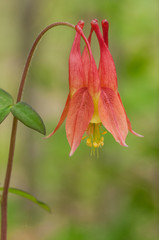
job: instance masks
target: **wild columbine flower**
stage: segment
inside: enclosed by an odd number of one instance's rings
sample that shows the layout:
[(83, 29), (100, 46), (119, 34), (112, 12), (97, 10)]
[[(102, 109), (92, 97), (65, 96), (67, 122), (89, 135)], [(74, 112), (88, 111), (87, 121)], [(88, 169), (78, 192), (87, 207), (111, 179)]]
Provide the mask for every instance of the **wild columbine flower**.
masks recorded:
[[(123, 146), (127, 146), (125, 140), (128, 133), (128, 130), (137, 136), (141, 136), (132, 130), (131, 124), (124, 109), (120, 96), (118, 92), (116, 71), (113, 59), (108, 48), (108, 28), (109, 26), (107, 20), (102, 20), (103, 36), (100, 31), (97, 20), (96, 19), (91, 22), (91, 32), (87, 40), (82, 30), (85, 22), (81, 21), (76, 25), (76, 33), (69, 59), (69, 92), (65, 106), (58, 124), (54, 131), (49, 136), (49, 137), (53, 135), (61, 125), (66, 117), (66, 133), (69, 144), (71, 148), (70, 155), (71, 156), (80, 144), (81, 140), (87, 137), (86, 144), (94, 149), (98, 148), (104, 145), (104, 138), (103, 136), (106, 132), (101, 133), (101, 127), (102, 125), (112, 134), (116, 141), (120, 143)], [(90, 45), (93, 31), (95, 32), (100, 46), (100, 60), (98, 70), (92, 54)], [(85, 47), (82, 55), (81, 56), (80, 45), (81, 36), (85, 39), (87, 46)], [(86, 136), (83, 136), (86, 131)]]

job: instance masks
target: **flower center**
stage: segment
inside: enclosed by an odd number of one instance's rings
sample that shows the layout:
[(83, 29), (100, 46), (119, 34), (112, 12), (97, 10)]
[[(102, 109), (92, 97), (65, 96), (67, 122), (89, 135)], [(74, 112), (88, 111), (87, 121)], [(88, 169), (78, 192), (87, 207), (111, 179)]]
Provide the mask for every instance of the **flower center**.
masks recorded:
[(94, 108), (94, 113), (90, 122), (92, 123), (96, 123), (97, 124), (101, 123), (101, 122), (98, 111), (98, 106), (99, 98), (99, 94), (96, 94), (96, 95), (91, 98), (93, 98)]
[(86, 132), (88, 136), (88, 139), (87, 136), (83, 137), (84, 138), (82, 139), (87, 138), (86, 142), (87, 146), (91, 147), (96, 148), (102, 147), (104, 144), (104, 137), (102, 135), (106, 134), (106, 132), (105, 130), (102, 134), (100, 131), (100, 127), (103, 125), (100, 123), (89, 123), (89, 124), (88, 128)]

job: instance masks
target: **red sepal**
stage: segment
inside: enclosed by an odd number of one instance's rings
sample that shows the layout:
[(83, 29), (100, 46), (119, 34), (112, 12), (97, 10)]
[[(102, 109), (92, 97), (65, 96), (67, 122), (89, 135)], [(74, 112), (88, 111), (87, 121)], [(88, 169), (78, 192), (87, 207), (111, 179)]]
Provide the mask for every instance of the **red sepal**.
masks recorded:
[(127, 146), (125, 142), (126, 137), (128, 133), (128, 128), (127, 121), (126, 117), (125, 112), (122, 105), (121, 104), (120, 100), (116, 94), (112, 89), (108, 88), (102, 88), (98, 106), (99, 111), (99, 115), (102, 123), (107, 130), (112, 134), (117, 142), (124, 146)]
[(51, 137), (58, 129), (62, 124), (66, 117), (68, 112), (70, 102), (71, 98), (70, 97), (70, 93), (67, 98), (65, 106), (59, 121), (56, 127), (52, 133), (47, 136), (47, 138)]
[(84, 133), (88, 127), (90, 121), (93, 115), (94, 109), (93, 101), (87, 89), (88, 88), (81, 88), (74, 94), (71, 100), (69, 109), (66, 121), (66, 133), (69, 144), (71, 148), (70, 155), (71, 156), (80, 144), (82, 137)]

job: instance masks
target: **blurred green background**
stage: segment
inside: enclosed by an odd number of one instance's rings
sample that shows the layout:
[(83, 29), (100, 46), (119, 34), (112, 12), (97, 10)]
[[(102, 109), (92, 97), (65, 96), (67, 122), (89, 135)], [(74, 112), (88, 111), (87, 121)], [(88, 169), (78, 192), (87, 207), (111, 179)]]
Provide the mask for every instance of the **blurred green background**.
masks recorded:
[[(16, 98), (17, 90), (25, 60), (32, 43), (39, 32), (47, 25), (56, 21), (66, 21), (75, 24), (82, 18), (85, 22), (84, 31), (88, 37), (90, 22), (94, 17), (100, 21), (105, 18), (110, 22), (109, 39), (109, 46), (116, 65), (119, 89), (125, 108), (130, 119), (134, 130), (144, 135), (143, 140), (129, 133), (126, 142), (129, 146), (128, 148), (121, 147), (109, 133), (105, 136), (105, 145), (100, 151), (99, 159), (90, 156), (90, 150), (83, 140), (73, 156), (69, 157), (70, 149), (66, 137), (64, 124), (52, 138), (46, 140), (39, 134), (19, 124), (11, 186), (26, 190), (41, 200), (48, 203), (51, 207), (53, 213), (49, 214), (34, 204), (13, 194), (9, 195), (9, 240), (16, 240), (112, 240), (159, 240), (159, 126), (158, 122), (159, 112), (159, 17), (159, 0), (107, 0), (103, 1), (89, 0), (74, 1), (54, 0), (14, 0), (0, 2), (0, 87), (11, 93)], [(41, 42), (35, 55), (29, 72), (23, 100), (29, 103), (40, 113), (47, 127), (47, 133), (51, 132), (56, 126), (63, 108), (68, 92), (68, 59), (75, 33), (71, 29), (64, 27), (59, 27), (48, 32)], [(11, 114), (0, 127), (0, 187), (3, 183), (7, 160), (12, 119)], [(99, 48), (95, 36), (93, 36), (92, 47), (97, 63), (99, 58)]]

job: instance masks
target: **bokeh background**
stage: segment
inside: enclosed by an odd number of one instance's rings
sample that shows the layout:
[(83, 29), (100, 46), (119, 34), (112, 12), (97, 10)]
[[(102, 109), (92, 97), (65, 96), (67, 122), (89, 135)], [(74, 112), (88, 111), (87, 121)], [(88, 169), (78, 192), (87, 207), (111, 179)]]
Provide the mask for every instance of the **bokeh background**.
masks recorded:
[[(85, 32), (88, 37), (91, 19), (96, 18), (100, 21), (105, 18), (110, 22), (109, 38), (109, 45), (116, 65), (119, 89), (125, 108), (130, 119), (134, 130), (144, 135), (144, 138), (138, 138), (130, 133), (127, 138), (128, 148), (121, 147), (109, 133), (105, 136), (105, 145), (100, 151), (100, 158), (90, 157), (90, 150), (83, 140), (73, 156), (69, 157), (70, 149), (66, 137), (64, 124), (52, 138), (46, 140), (39, 134), (19, 124), (11, 186), (19, 188), (29, 192), (41, 200), (49, 204), (52, 210), (51, 215), (34, 204), (10, 193), (9, 198), (8, 240), (15, 240), (111, 240), (159, 240), (159, 126), (158, 122), (159, 114), (159, 25), (159, 0), (105, 0), (101, 1), (91, 0), (72, 0), (68, 1), (60, 0), (13, 0), (0, 2), (0, 87), (11, 93), (16, 98), (17, 90), (25, 60), (32, 43), (39, 32), (47, 25), (56, 21), (66, 21), (75, 24), (82, 18), (85, 22)], [(24, 92), (23, 99), (34, 107), (43, 118), (49, 134), (55, 127), (63, 109), (68, 92), (68, 59), (75, 33), (71, 29), (64, 27), (59, 27), (48, 32), (40, 43), (32, 62)], [(0, 125), (0, 186), (3, 185), (8, 153), (12, 117), (11, 115)], [(99, 59), (99, 48), (95, 36), (93, 36), (92, 47), (97, 63)]]

